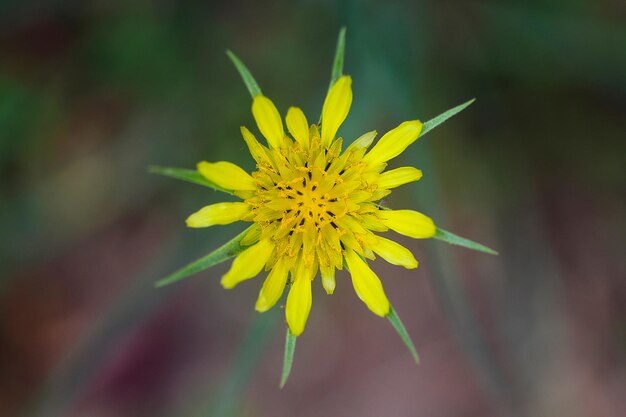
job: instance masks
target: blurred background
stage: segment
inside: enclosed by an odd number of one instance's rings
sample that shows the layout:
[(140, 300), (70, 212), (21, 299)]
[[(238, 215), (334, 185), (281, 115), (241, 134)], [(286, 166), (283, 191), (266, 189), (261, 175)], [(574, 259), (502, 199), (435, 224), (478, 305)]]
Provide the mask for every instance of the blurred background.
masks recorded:
[[(4, 416), (176, 417), (187, 416), (372, 416), (620, 416), (626, 412), (626, 3), (622, 0), (329, 1), (36, 1), (3, 0), (0, 4), (0, 414)], [(409, 271), (377, 261), (373, 265), (417, 346), (423, 362), (417, 367), (388, 322), (372, 315), (356, 297), (348, 277), (340, 274), (335, 296), (325, 296), (318, 279), (314, 286), (314, 305), (305, 334), (299, 338), (291, 379), (283, 390), (278, 389), (284, 342), (283, 309), (257, 315), (253, 309), (261, 278), (225, 292), (218, 281), (228, 262), (168, 287), (155, 290), (154, 281), (214, 249), (243, 229), (243, 224), (193, 230), (184, 226), (186, 216), (204, 205), (228, 199), (214, 191), (146, 173), (150, 164), (193, 168), (198, 160), (230, 160), (250, 170), (255, 167), (239, 134), (240, 124), (254, 128), (248, 92), (223, 51), (228, 47), (239, 55), (283, 113), (291, 105), (301, 106), (311, 121), (319, 114), (328, 83), (337, 34), (343, 24), (348, 27), (345, 72), (353, 76), (354, 101), (350, 117), (340, 132), (347, 142), (373, 128), (382, 133), (410, 118), (426, 120), (475, 96), (475, 104), (421, 139), (391, 166), (415, 165), (424, 171), (424, 178), (395, 192), (387, 203), (394, 208), (416, 208), (433, 217), (439, 226), (499, 250), (497, 258), (435, 241), (400, 240), (420, 259), (420, 269)]]

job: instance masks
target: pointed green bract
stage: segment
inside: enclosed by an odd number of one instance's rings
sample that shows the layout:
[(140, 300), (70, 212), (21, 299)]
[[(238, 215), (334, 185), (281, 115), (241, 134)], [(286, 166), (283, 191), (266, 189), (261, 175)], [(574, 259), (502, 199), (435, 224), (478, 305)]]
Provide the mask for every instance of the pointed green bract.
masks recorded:
[(331, 74), (331, 78), (329, 86), (329, 91), (334, 84), (343, 74), (343, 70), (345, 51), (345, 41), (346, 29), (344, 26), (340, 31), (338, 37), (337, 43)]
[[(471, 249), (494, 255), (498, 254), (496, 251), (481, 244), (472, 241), (441, 229), (437, 229), (434, 238), (444, 241), (451, 244), (465, 247)], [(420, 137), (424, 135), (453, 116), (465, 109), (476, 100), (472, 99), (447, 111), (424, 123), (420, 136)]]
[(160, 287), (171, 284), (192, 275), (202, 271), (236, 256), (238, 254), (246, 248), (240, 245), (240, 242), (249, 230), (251, 228), (248, 228), (225, 244), (207, 255), (189, 264), (168, 276), (156, 282), (155, 286)]
[(198, 171), (189, 169), (173, 167), (150, 166), (147, 172), (161, 175), (204, 186), (230, 194), (233, 194), (231, 190), (227, 190), (208, 180), (199, 173)]
[(243, 63), (234, 53), (229, 50), (226, 50), (226, 53), (233, 63), (243, 80), (248, 90), (253, 98), (261, 94), (261, 90), (256, 81), (249, 70)]
[[(331, 69), (331, 76), (328, 91), (329, 91), (335, 83), (343, 74), (343, 70), (345, 51), (345, 43), (346, 27), (342, 27), (340, 30), (337, 41), (336, 49), (333, 62)], [(320, 115), (318, 125), (322, 124), (322, 115)]]
[(447, 231), (438, 228), (435, 235), (433, 237), (436, 239), (441, 240), (450, 244), (461, 246), (470, 249), (486, 253), (493, 255), (498, 255), (498, 252), (488, 247), (465, 238), (459, 236)]
[(288, 378), (291, 371), (297, 337), (291, 333), (291, 331), (287, 327), (286, 335), (284, 356), (283, 367), (280, 384), (280, 388), (283, 388), (286, 383)]
[(414, 345), (405, 327), (396, 312), (392, 307), (389, 312), (390, 313), (386, 316), (410, 352), (416, 364), (419, 364), (420, 360), (418, 354)]
[(424, 136), (428, 132), (446, 121), (472, 104), (476, 99), (472, 99), (468, 101), (451, 109), (450, 109), (428, 121), (423, 124), (422, 130), (420, 134), (420, 137)]

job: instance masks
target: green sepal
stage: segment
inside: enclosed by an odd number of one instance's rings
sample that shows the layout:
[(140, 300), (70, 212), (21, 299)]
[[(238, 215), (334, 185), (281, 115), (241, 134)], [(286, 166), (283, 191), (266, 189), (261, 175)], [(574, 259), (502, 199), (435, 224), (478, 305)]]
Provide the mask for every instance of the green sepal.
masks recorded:
[(203, 257), (187, 265), (155, 283), (156, 288), (171, 284), (192, 275), (202, 271), (236, 256), (246, 248), (241, 246), (240, 242), (250, 229), (250, 227), (222, 246)]
[(459, 236), (447, 231), (438, 228), (433, 238), (449, 243), (449, 244), (461, 246), (470, 249), (482, 252), (493, 255), (498, 255), (498, 252), (488, 247), (465, 238)]
[(251, 73), (242, 61), (230, 50), (226, 50), (227, 55), (233, 63), (239, 73), (245, 84), (252, 98), (261, 95), (261, 90)]
[(290, 329), (288, 327), (286, 333), (283, 367), (281, 376), (280, 387), (282, 389), (286, 383), (291, 371), (295, 349), (297, 337), (291, 333)]
[(452, 108), (437, 116), (424, 123), (419, 137), (421, 137), (428, 133), (431, 130), (443, 123), (466, 108), (473, 103), (476, 99), (472, 99), (453, 108)]
[(151, 166), (147, 169), (149, 173), (157, 174), (177, 179), (191, 183), (208, 187), (218, 191), (224, 192), (232, 195), (234, 193), (230, 190), (227, 190), (208, 180), (196, 170), (173, 167)]
[(406, 329), (393, 307), (390, 307), (390, 311), (386, 316), (410, 352), (416, 364), (419, 364), (420, 360), (416, 349)]
[(342, 27), (339, 33), (337, 41), (336, 49), (331, 72), (331, 77), (329, 87), (329, 91), (334, 84), (343, 74), (343, 70), (345, 51), (345, 43), (346, 27)]

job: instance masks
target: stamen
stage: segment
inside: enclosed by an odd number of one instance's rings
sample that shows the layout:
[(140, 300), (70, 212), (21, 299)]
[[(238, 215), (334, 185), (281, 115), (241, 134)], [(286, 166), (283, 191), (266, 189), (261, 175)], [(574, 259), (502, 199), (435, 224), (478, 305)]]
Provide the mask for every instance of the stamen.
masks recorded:
[[(352, 246), (351, 240), (345, 244), (338, 239), (347, 232), (340, 227), (344, 215), (359, 209), (359, 204), (355, 203), (349, 206), (347, 200), (354, 192), (365, 191), (364, 185), (356, 189), (337, 186), (357, 178), (361, 174), (346, 164), (345, 158), (340, 161), (340, 145), (333, 144), (329, 150), (320, 145), (318, 136), (311, 136), (310, 140), (311, 146), (306, 150), (293, 141), (290, 147), (280, 150), (271, 150), (276, 166), (262, 166), (252, 176), (259, 179), (259, 185), (255, 197), (245, 201), (251, 206), (253, 214), (263, 219), (268, 218), (261, 226), (270, 230), (266, 231), (276, 243), (278, 257), (285, 256), (302, 256), (303, 261), (310, 265), (317, 263), (328, 265), (329, 261), (336, 264), (340, 251)], [(336, 202), (344, 202), (345, 208), (339, 208)], [(347, 171), (349, 178), (340, 178)], [(331, 233), (332, 237), (326, 236)]]

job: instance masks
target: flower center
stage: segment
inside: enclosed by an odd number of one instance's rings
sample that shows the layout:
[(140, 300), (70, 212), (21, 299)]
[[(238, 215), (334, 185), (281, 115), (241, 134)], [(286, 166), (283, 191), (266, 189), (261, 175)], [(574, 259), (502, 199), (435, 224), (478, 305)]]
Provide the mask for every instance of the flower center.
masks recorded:
[(329, 207), (339, 200), (331, 196), (334, 187), (336, 183), (332, 178), (328, 176), (327, 172), (317, 167), (310, 168), (306, 167), (298, 167), (298, 171), (305, 174), (301, 177), (297, 177), (286, 184), (279, 184), (278, 189), (282, 191), (279, 196), (288, 200), (284, 202), (290, 206), (285, 212), (283, 218), (283, 223), (296, 225), (296, 232), (300, 228), (313, 226), (315, 229), (319, 230), (325, 225), (332, 222), (336, 215)]
[(256, 222), (262, 239), (272, 239), (276, 248), (267, 264), (272, 265), (281, 257), (300, 258), (306, 267), (333, 265), (337, 270), (343, 267), (342, 253), (344, 244), (363, 254), (361, 243), (368, 232), (359, 222), (364, 221), (375, 208), (372, 198), (380, 199), (374, 186), (363, 176), (363, 164), (357, 150), (348, 150), (341, 155), (341, 139), (337, 139), (327, 148), (320, 146), (319, 136), (313, 133), (306, 148), (285, 136), (285, 145), (280, 148), (264, 149), (262, 158), (257, 159), (258, 170), (251, 175), (257, 182), (258, 190), (245, 197), (245, 202), (251, 206), (251, 214), (247, 220)]

